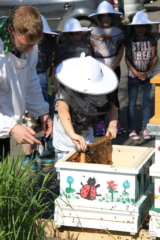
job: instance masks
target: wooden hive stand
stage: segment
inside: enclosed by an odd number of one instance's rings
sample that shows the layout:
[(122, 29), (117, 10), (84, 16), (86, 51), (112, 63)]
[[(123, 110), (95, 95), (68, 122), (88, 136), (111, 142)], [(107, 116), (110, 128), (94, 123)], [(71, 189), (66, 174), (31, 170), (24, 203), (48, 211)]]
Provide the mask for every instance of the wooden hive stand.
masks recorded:
[[(54, 220), (50, 220), (45, 228), (45, 235), (47, 237), (43, 239), (46, 240), (152, 240), (154, 239), (149, 236), (149, 230), (144, 229), (140, 229), (137, 234), (132, 235), (132, 234), (127, 233), (118, 231), (110, 231), (91, 229), (85, 229), (70, 227), (63, 227), (57, 228), (54, 223)], [(42, 219), (42, 226), (47, 221), (46, 219)], [(147, 218), (145, 222), (145, 224), (147, 227), (149, 218)], [(158, 240), (159, 238), (155, 239)]]
[(158, 74), (150, 80), (150, 83), (154, 83), (155, 85), (155, 115), (150, 119), (149, 123), (152, 124), (160, 124), (160, 73)]

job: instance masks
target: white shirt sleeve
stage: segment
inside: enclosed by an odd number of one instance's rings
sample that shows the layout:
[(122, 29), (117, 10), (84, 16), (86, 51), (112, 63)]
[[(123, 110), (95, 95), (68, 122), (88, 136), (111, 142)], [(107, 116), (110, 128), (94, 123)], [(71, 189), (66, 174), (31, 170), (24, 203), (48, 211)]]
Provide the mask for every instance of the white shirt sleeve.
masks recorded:
[[(28, 68), (27, 72), (23, 75), (23, 69), (14, 71), (14, 66), (19, 65), (14, 58), (13, 54), (9, 53), (4, 54), (3, 47), (3, 43), (0, 38), (0, 138), (4, 138), (9, 137), (10, 130), (17, 124), (21, 124), (21, 118), (23, 114), (26, 107), (31, 114), (36, 117), (49, 113), (49, 104), (45, 102), (43, 97), (36, 70), (37, 61), (38, 57), (38, 52), (36, 48), (29, 54), (27, 54), (27, 58), (25, 61), (27, 65), (28, 62), (27, 68)], [(24, 79), (21, 80), (21, 76), (24, 76)], [(19, 72), (20, 79), (17, 78)]]
[[(7, 79), (6, 67), (5, 63), (6, 65), (4, 50), (4, 45), (2, 40), (0, 38), (0, 138), (4, 138), (9, 137), (9, 134), (11, 130), (17, 123), (19, 119), (17, 116), (14, 116), (10, 117), (7, 110), (8, 110), (8, 102), (10, 102), (6, 100), (4, 96), (9, 92), (9, 87)], [(5, 114), (3, 113), (4, 107), (5, 104), (5, 109), (6, 113)]]
[(27, 90), (26, 95), (26, 108), (29, 112), (29, 113), (35, 117), (38, 117), (42, 115), (50, 113), (49, 112), (49, 105), (48, 103), (44, 101), (44, 96), (43, 98), (41, 87), (39, 82), (39, 78), (37, 74), (36, 65), (37, 67), (38, 53), (38, 49), (36, 45), (33, 50), (33, 51), (28, 54), (29, 56), (28, 60), (30, 67), (30, 79)]
[(13, 127), (17, 124), (17, 119), (13, 118), (15, 117), (10, 117), (2, 114), (1, 112), (0, 114), (0, 138), (6, 138), (7, 136), (9, 137), (10, 132)]

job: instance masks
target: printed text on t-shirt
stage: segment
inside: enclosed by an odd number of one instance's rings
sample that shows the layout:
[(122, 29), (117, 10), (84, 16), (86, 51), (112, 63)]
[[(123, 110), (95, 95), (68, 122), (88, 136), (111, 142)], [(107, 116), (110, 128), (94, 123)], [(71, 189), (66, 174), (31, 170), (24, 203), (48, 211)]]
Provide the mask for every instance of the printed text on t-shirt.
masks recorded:
[(152, 55), (151, 53), (152, 47), (150, 41), (146, 41), (144, 42), (132, 42), (132, 56), (134, 64), (137, 70), (141, 70), (143, 71), (147, 70), (147, 68), (149, 61), (150, 60)]

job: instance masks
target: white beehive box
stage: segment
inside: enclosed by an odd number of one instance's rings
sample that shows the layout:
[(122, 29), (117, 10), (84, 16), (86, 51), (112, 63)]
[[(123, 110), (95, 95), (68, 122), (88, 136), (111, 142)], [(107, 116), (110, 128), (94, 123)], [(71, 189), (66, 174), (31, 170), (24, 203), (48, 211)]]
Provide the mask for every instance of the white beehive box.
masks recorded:
[(154, 136), (155, 136), (155, 162), (156, 166), (159, 166), (160, 168), (160, 125), (158, 124), (147, 124), (147, 134)]
[(160, 237), (160, 208), (155, 208), (155, 206), (153, 205), (149, 212), (149, 214), (151, 217), (149, 223), (149, 236), (153, 238), (151, 239), (156, 239), (156, 237)]
[(153, 164), (150, 168), (149, 171), (150, 169), (150, 176), (153, 176), (154, 178), (154, 202), (155, 208), (159, 208), (160, 210), (160, 166), (157, 166), (157, 164)]
[[(151, 157), (154, 153), (154, 148), (123, 146), (113, 145), (113, 151), (112, 156), (113, 166), (109, 165), (72, 162), (66, 161), (76, 152), (74, 150), (56, 164), (56, 168), (60, 168), (60, 187), (61, 189), (60, 196), (57, 200), (57, 205), (54, 219), (56, 225), (75, 226), (80, 226), (79, 221), (79, 217), (81, 224), (83, 221), (83, 227), (98, 228), (103, 229), (105, 224), (105, 230), (106, 228), (106, 222), (109, 230), (117, 230), (131, 232), (136, 232), (147, 214), (153, 203), (152, 193), (153, 185), (150, 185), (151, 181), (151, 177), (149, 175), (149, 168), (152, 163)], [(150, 194), (143, 195), (147, 189), (150, 193)], [(97, 219), (101, 219), (100, 225), (97, 224)], [(67, 206), (72, 205), (73, 210)], [(123, 221), (123, 225), (119, 223)]]

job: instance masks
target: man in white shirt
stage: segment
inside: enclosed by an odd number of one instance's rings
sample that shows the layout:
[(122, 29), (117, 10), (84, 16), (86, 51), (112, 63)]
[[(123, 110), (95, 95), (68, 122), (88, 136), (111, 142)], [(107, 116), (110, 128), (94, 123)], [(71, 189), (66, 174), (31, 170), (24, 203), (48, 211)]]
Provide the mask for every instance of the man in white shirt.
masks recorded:
[(40, 141), (33, 136), (36, 133), (28, 126), (24, 126), (20, 125), (22, 116), (24, 112), (25, 108), (35, 117), (40, 117), (40, 118), (46, 137), (50, 135), (52, 131), (52, 121), (49, 115), (49, 105), (44, 100), (36, 70), (37, 60), (38, 56), (37, 45), (41, 40), (43, 35), (42, 30), (43, 30), (43, 26), (40, 14), (33, 6), (22, 6), (21, 7), (15, 8), (10, 17), (0, 19), (0, 159), (3, 155), (5, 156), (10, 150), (10, 135), (19, 143), (22, 144), (26, 143), (31, 144), (37, 143), (40, 144)]

